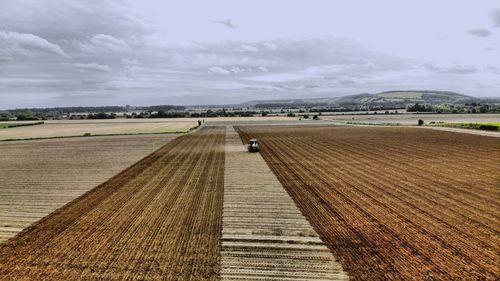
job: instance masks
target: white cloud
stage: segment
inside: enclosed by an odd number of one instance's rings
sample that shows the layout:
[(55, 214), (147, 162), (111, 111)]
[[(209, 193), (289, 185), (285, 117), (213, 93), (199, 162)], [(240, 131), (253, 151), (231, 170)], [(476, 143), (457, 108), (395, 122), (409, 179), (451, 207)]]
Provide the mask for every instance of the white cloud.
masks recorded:
[(221, 67), (215, 66), (211, 67), (207, 70), (211, 73), (220, 74), (230, 74), (230, 71), (227, 70)]
[(14, 54), (31, 55), (35, 53), (39, 53), (54, 54), (63, 57), (66, 55), (65, 53), (59, 45), (50, 42), (45, 39), (35, 35), (27, 33), (22, 33), (7, 31), (0, 31), (0, 50), (3, 50), (3, 52)]
[(242, 73), (240, 72), (245, 72), (246, 70), (242, 68), (238, 67), (234, 67), (231, 69), (231, 73), (232, 72), (235, 74)]
[(96, 63), (86, 63), (88, 64), (80, 63), (74, 63), (69, 65), (73, 66), (75, 69), (80, 70), (97, 72), (112, 72), (112, 70), (110, 66)]
[(138, 65), (139, 63), (137, 59), (133, 59), (123, 58), (121, 61), (123, 64), (132, 66), (134, 65)]
[(257, 52), (259, 51), (257, 47), (249, 45), (240, 45), (238, 50), (242, 51), (253, 52)]
[(274, 51), (278, 49), (277, 45), (273, 43), (267, 42), (266, 42), (262, 44), (264, 48), (265, 49)]
[(258, 69), (264, 72), (268, 72), (269, 71), (268, 68), (267, 68), (263, 66), (259, 66)]

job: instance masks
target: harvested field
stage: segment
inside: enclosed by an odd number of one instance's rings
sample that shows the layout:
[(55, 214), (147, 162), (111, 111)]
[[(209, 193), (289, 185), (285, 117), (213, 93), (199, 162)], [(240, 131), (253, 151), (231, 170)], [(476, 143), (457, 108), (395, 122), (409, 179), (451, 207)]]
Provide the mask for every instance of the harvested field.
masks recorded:
[(177, 138), (150, 155), (74, 201), (39, 221), (16, 236), (0, 245), (0, 276), (6, 279), (59, 280), (91, 279), (179, 280), (217, 280), (219, 262), (224, 166), (224, 151), (225, 129), (220, 128), (205, 128), (197, 132)]
[(500, 244), (498, 238), (500, 227), (500, 172), (498, 168), (500, 156), (500, 144), (497, 138), (411, 128), (337, 127), (289, 127), (273, 128), (239, 127), (239, 132), (244, 140), (255, 137), (259, 139), (263, 147), (261, 153), (275, 174), (350, 276), (362, 280), (423, 280), (427, 279), (462, 280), (498, 279), (500, 275)]
[(179, 135), (123, 136), (40, 140), (28, 141), (0, 142), (0, 243), (13, 236), (28, 226), (115, 175)]
[(74, 136), (82, 136), (87, 133), (94, 135), (132, 134), (170, 133), (175, 132), (186, 132), (191, 128), (197, 126), (197, 119), (183, 119), (122, 119), (100, 120), (70, 120), (48, 121), (41, 125), (10, 128), (0, 130), (0, 140), (41, 138), (67, 137)]

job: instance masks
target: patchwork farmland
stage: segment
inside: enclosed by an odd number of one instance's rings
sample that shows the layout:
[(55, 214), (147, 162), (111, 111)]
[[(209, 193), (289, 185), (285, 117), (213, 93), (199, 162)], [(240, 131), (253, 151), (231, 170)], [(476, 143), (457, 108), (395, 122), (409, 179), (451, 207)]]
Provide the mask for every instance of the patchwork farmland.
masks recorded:
[[(302, 126), (267, 124), (236, 126), (237, 122), (217, 119), (218, 126), (209, 126), (178, 137), (169, 135), (104, 137), (5, 142), (0, 145), (4, 159), (1, 168), (12, 168), (8, 173), (0, 172), (0, 194), (7, 195), (1, 206), (16, 205), (15, 209), (4, 213), (21, 217), (35, 212), (40, 201), (45, 212), (20, 227), (21, 232), (0, 245), (0, 275), (3, 279), (64, 280), (90, 279), (165, 280), (344, 280), (350, 278), (358, 280), (495, 279), (499, 276), (500, 250), (498, 239), (500, 228), (500, 173), (498, 169), (500, 146), (497, 138), (424, 129), (402, 128), (317, 126), (306, 122)], [(134, 145), (111, 152), (118, 138), (155, 137), (155, 142), (139, 153), (134, 152)], [(43, 181), (43, 159), (50, 159), (50, 154), (67, 158), (67, 171), (58, 174), (52, 170)], [(77, 162), (92, 163), (93, 157), (104, 163), (122, 162), (115, 169), (79, 167)], [(261, 145), (261, 153), (249, 154), (243, 145), (251, 138), (257, 138)], [(78, 150), (79, 145), (91, 140), (96, 142), (95, 154)], [(1, 213), (0, 224), (11, 224), (16, 220)], [(68, 141), (76, 143), (73, 147), (63, 147)], [(12, 166), (16, 159), (22, 159), (20, 166)], [(86, 182), (85, 187), (77, 188), (79, 182)], [(30, 154), (36, 159), (30, 167)], [(56, 183), (56, 188), (50, 189), (50, 183)]]

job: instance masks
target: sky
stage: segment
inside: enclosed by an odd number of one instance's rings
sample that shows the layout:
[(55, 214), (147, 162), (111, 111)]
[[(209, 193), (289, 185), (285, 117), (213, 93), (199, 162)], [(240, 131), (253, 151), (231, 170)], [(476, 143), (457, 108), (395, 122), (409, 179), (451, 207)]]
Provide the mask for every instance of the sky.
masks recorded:
[(366, 1), (312, 0), (193, 1), (129, 0), (1, 0), (0, 5), (0, 109), (31, 107), (180, 104), (226, 104), (263, 99), (331, 97), (362, 93), (374, 93), (390, 90), (447, 90), (478, 97), (500, 97), (500, 2), (496, 0), (458, 1), (448, 0), (434, 1), (430, 0), (410, 1), (390, 0)]

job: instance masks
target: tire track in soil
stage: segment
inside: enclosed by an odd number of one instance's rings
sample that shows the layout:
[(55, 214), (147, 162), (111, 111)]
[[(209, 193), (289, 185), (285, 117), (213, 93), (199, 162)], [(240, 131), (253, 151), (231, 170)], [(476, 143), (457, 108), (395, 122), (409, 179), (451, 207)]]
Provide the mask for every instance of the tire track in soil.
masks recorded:
[(348, 276), (336, 261), (281, 185), (260, 155), (256, 153), (248, 153), (237, 134), (232, 127), (228, 127), (226, 139), (226, 155), (221, 262), (221, 280), (347, 280)]

